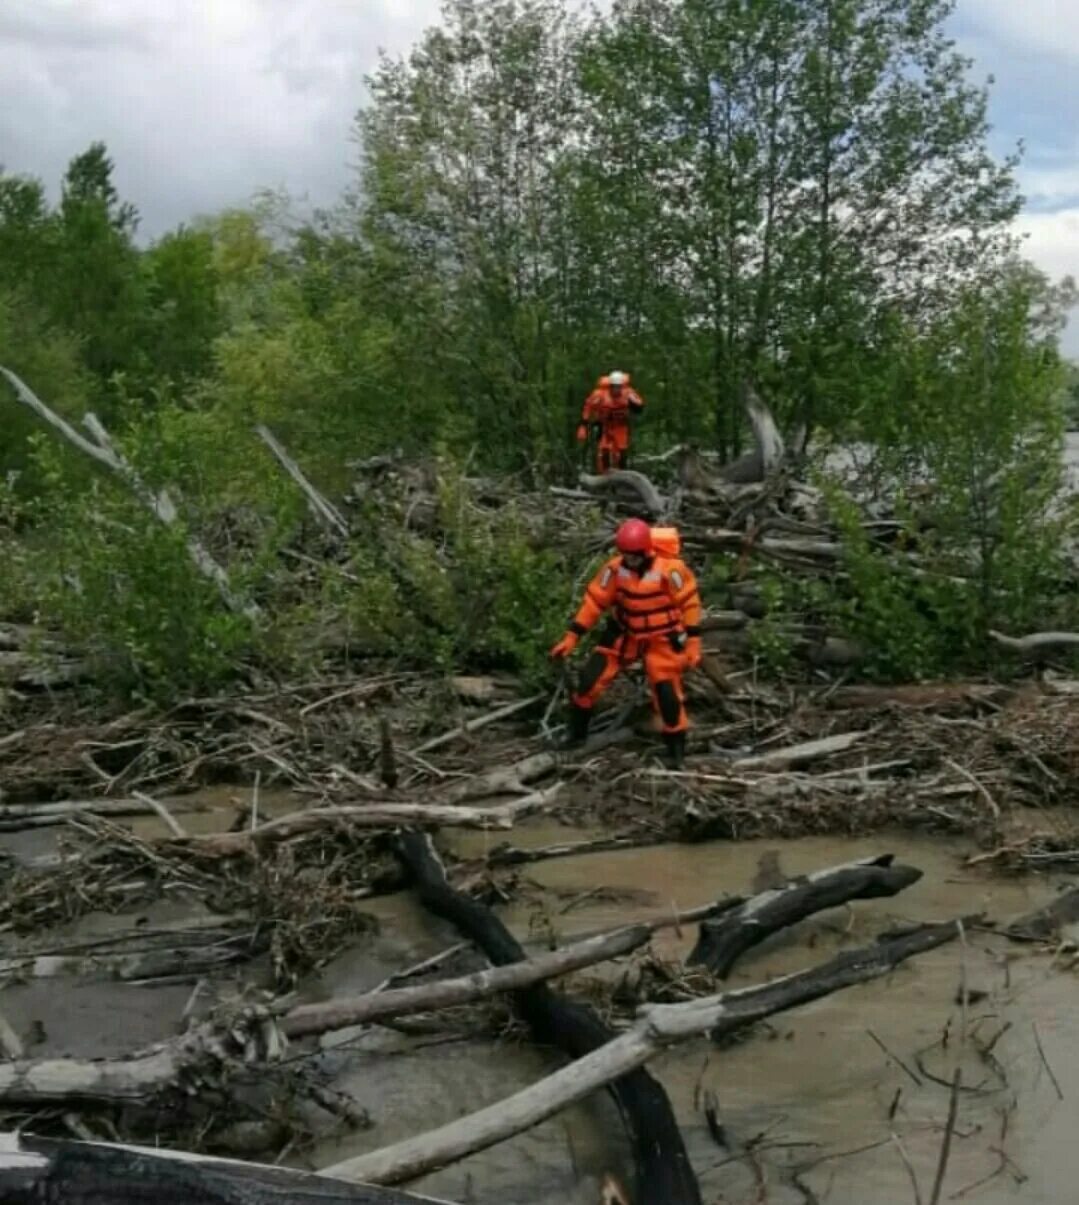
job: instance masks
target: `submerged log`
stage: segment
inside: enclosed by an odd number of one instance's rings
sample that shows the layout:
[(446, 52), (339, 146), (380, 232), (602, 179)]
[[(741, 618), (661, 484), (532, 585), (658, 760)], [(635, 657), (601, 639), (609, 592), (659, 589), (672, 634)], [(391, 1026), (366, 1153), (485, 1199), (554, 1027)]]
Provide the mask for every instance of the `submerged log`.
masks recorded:
[(73, 977), (128, 982), (193, 979), (254, 958), (270, 947), (270, 928), (249, 922), (228, 925), (216, 924), (154, 930), (137, 929), (79, 942), (56, 943), (0, 952), (0, 975), (22, 980)]
[(689, 965), (704, 965), (721, 978), (727, 977), (742, 954), (762, 942), (770, 935), (799, 922), (816, 913), (852, 900), (894, 896), (920, 879), (923, 873), (912, 866), (894, 865), (894, 855), (885, 855), (823, 870), (790, 880), (782, 886), (759, 894), (718, 918), (701, 922), (698, 941), (688, 960)]
[[(761, 1020), (851, 986), (884, 976), (905, 960), (956, 939), (962, 923), (953, 921), (883, 935), (871, 945), (842, 953), (818, 966), (766, 984), (676, 1005), (655, 1005), (644, 1009), (636, 1023), (626, 1032), (537, 1083), (478, 1112), (420, 1136), (328, 1168), (325, 1174), (372, 1183), (402, 1183), (489, 1147), (542, 1122), (568, 1106), (623, 1078), (675, 1043), (709, 1031), (717, 1041)], [(642, 1205), (657, 1205), (672, 1198), (639, 1195)]]
[(165, 1150), (115, 1144), (53, 1140), (8, 1132), (0, 1135), (0, 1199), (8, 1205), (155, 1205), (418, 1205), (440, 1205), (435, 1200), (394, 1190), (338, 1182), (306, 1172)]
[(1061, 894), (1047, 905), (1012, 922), (1005, 931), (1007, 936), (1015, 940), (1037, 942), (1045, 942), (1056, 939), (1062, 926), (1079, 921), (1079, 888)]
[[(663, 1202), (667, 1205), (701, 1205), (700, 1191), (669, 1101), (661, 1084), (639, 1068), (623, 1078), (616, 1078), (611, 1086), (631, 1135), (638, 1176), (638, 1199), (643, 1202)], [(464, 934), (473, 940), (496, 965), (501, 966), (525, 960), (523, 949), (491, 910), (449, 887), (442, 864), (429, 838), (415, 834), (404, 834), (399, 841), (399, 853), (415, 880), (420, 900), (427, 909), (454, 924)], [(516, 1006), (538, 1040), (579, 1058), (604, 1046), (614, 1035), (590, 1008), (557, 996), (544, 984), (537, 984), (515, 994)]]

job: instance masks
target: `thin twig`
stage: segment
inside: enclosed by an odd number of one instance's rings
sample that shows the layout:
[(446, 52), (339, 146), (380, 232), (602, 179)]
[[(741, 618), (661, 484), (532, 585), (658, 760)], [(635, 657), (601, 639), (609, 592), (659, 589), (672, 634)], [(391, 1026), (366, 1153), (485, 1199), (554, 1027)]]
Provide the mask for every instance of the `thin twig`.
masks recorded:
[(934, 1183), (929, 1205), (939, 1205), (945, 1175), (948, 1163), (957, 1116), (961, 1072), (961, 1068), (956, 1067), (953, 1077), (948, 1116)]
[(893, 1132), (890, 1137), (898, 1152), (911, 1182), (916, 1205), (923, 1205), (923, 1200), (915, 1170), (905, 1149), (897, 1134)]
[(907, 1064), (891, 1051), (877, 1035), (872, 1029), (867, 1028), (866, 1032), (887, 1057), (909, 1076), (912, 1081), (918, 1086), (922, 1086), (922, 1082), (919, 1078), (910, 1068)]
[(1064, 1101), (1064, 1096), (1058, 1080), (1052, 1068), (1047, 1059), (1036, 1024), (1032, 1022), (1032, 1028), (1035, 1041), (1038, 1052), (1043, 1065), (1049, 1076), (1060, 1101)]

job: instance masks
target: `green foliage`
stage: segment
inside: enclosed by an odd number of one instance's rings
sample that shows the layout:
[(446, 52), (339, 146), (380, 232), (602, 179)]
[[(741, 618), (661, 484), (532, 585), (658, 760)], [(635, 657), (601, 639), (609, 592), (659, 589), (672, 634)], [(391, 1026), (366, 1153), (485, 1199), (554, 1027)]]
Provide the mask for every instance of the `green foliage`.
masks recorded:
[(214, 588), (193, 568), (187, 549), (185, 527), (165, 528), (121, 487), (95, 478), (86, 490), (72, 491), (66, 481), (65, 455), (52, 441), (37, 440), (35, 458), (47, 491), (37, 505), (36, 523), (49, 537), (30, 547), (27, 569), (36, 613), (89, 653), (99, 664), (102, 680), (128, 695), (172, 697), (177, 691), (212, 689), (235, 673), (237, 657), (251, 648), (255, 637), (250, 621), (225, 610)]
[(1051, 333), (1040, 328), (1029, 280), (1007, 273), (962, 297), (955, 310), (925, 334), (901, 327), (893, 331), (891, 393), (863, 415), (864, 432), (873, 440), (876, 477), (899, 485), (900, 499), (917, 499), (901, 541), (918, 555), (919, 568), (871, 547), (857, 509), (832, 490), (833, 513), (843, 533), (851, 590), (843, 611), (853, 634), (867, 643), (877, 671), (893, 676), (924, 676), (986, 665), (991, 628), (1013, 631), (1050, 628), (1066, 619), (1067, 551), (1078, 530), (1075, 504), (1062, 493), (1061, 366)]
[[(879, 479), (899, 483), (922, 576), (880, 555), (838, 495), (833, 504), (848, 547), (847, 582), (816, 596), (776, 579), (772, 613), (753, 636), (761, 660), (780, 669), (791, 652), (782, 614), (809, 605), (868, 643), (879, 674), (930, 674), (976, 663), (991, 625), (1018, 629), (1067, 620), (1062, 554), (1073, 518), (1058, 496), (1063, 405), (1079, 416), (1079, 387), (1061, 375), (1055, 337), (1076, 292), (1013, 259), (1014, 164), (988, 155), (985, 96), (944, 34), (951, 0), (626, 0), (586, 18), (567, 0), (446, 0), (443, 19), (405, 60), (381, 63), (358, 121), (362, 163), (356, 189), (332, 214), (297, 222), (286, 198), (272, 195), (139, 246), (136, 211), (118, 195), (107, 148), (96, 143), (71, 161), (53, 206), (41, 181), (0, 173), (0, 358), (70, 422), (97, 412), (149, 484), (174, 490), (185, 521), (168, 533), (86, 459), (58, 447), (0, 385), (0, 538), (10, 569), (0, 587), (0, 608), (56, 624), (91, 647), (125, 692), (212, 688), (243, 655), (283, 667), (333, 647), (446, 667), (507, 668), (541, 681), (547, 643), (562, 627), (582, 557), (559, 561), (531, 516), (478, 509), (455, 469), (520, 471), (527, 482), (573, 474), (579, 460), (571, 433), (594, 378), (617, 363), (631, 371), (649, 403), (633, 451), (690, 442), (740, 450), (744, 379), (757, 381), (785, 427), (804, 422), (820, 440), (865, 439)], [(280, 570), (281, 553), (305, 523), (304, 501), (251, 431), (268, 424), (320, 489), (338, 496), (350, 481), (349, 461), (395, 450), (444, 463), (438, 519), (419, 531), (375, 504), (346, 565), (327, 566), (301, 593)], [(189, 565), (185, 531), (210, 541), (235, 582), (265, 605), (259, 630), (231, 615)]]

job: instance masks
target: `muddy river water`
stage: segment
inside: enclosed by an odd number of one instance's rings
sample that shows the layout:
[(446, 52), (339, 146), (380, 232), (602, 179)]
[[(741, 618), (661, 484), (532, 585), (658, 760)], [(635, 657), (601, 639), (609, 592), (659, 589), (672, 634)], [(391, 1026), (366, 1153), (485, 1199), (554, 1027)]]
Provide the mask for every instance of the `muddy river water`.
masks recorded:
[[(917, 1176), (922, 1201), (929, 1202), (956, 1064), (964, 1085), (942, 1200), (1055, 1205), (1079, 1199), (1079, 997), (1069, 954), (1036, 952), (975, 928), (965, 940), (917, 958), (887, 977), (778, 1017), (735, 1045), (720, 1050), (702, 1037), (651, 1064), (669, 1092), (708, 1204), (744, 1202), (910, 1205)], [(944, 919), (977, 912), (1004, 921), (1047, 902), (1065, 882), (1057, 877), (1002, 878), (963, 864), (972, 847), (967, 842), (886, 833), (869, 839), (822, 838), (625, 850), (543, 862), (521, 869), (527, 888), (499, 913), (523, 941), (562, 940), (635, 919), (679, 912), (732, 893), (767, 886), (775, 875), (800, 873), (887, 851), (924, 871), (922, 880), (896, 899), (864, 902), (821, 915), (746, 955), (730, 979), (735, 988), (823, 961), (843, 947), (866, 942), (897, 921)], [(561, 1059), (522, 1042), (412, 1035), (376, 1028), (326, 1038), (324, 1057), (340, 1086), (370, 1111), (375, 1126), (313, 1152), (322, 1165), (404, 1138), (496, 1101), (558, 1066)], [(450, 1201), (531, 1205), (597, 1205), (604, 1173), (630, 1176), (625, 1145), (615, 1107), (603, 1096), (571, 1109), (532, 1131), (418, 1182), (415, 1189)], [(173, 1033), (191, 986), (140, 987), (56, 982), (4, 988), (3, 1012), (20, 1032), (39, 1022), (39, 1054), (115, 1055)], [(379, 929), (328, 966), (308, 990), (314, 996), (363, 992), (392, 973), (455, 944), (457, 936), (403, 894), (370, 901)], [(683, 959), (695, 941), (696, 925), (661, 931), (653, 948), (666, 961)], [(539, 825), (514, 834), (514, 842), (544, 844), (588, 835)], [(154, 923), (191, 915), (189, 905), (168, 901), (147, 913)], [(493, 837), (475, 833), (453, 838), (460, 852), (479, 853)], [(702, 1107), (716, 1101), (726, 1146), (717, 1145)], [(975, 1049), (1002, 1030), (988, 1063)], [(89, 917), (79, 931), (116, 923)], [(965, 1011), (957, 998), (963, 981), (971, 997)]]

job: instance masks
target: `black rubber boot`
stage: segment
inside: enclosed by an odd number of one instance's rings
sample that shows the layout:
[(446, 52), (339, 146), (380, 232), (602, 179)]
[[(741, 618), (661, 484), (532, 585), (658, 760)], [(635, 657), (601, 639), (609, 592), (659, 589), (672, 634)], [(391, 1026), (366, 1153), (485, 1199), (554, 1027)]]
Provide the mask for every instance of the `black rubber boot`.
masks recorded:
[(583, 745), (587, 739), (593, 713), (591, 708), (585, 708), (572, 704), (567, 720), (565, 742), (566, 747), (573, 747)]
[(666, 749), (668, 767), (673, 770), (679, 770), (683, 768), (686, 742), (686, 732), (664, 733), (663, 738)]

